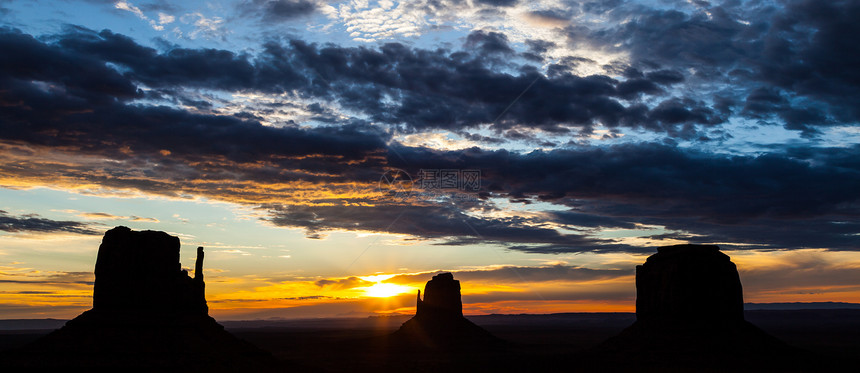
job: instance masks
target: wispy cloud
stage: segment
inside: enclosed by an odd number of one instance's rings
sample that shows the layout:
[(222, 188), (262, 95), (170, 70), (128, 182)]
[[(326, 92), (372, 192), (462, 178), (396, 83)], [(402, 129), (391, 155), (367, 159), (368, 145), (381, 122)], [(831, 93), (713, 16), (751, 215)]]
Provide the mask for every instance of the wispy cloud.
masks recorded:
[(69, 211), (74, 213), (78, 216), (86, 219), (93, 220), (126, 220), (134, 222), (141, 222), (158, 223), (160, 220), (153, 218), (142, 217), (131, 215), (133, 216), (126, 216), (114, 215), (109, 213), (99, 212), (79, 212), (72, 210)]
[(168, 24), (174, 21), (174, 17), (164, 13), (158, 12), (158, 20), (152, 19), (145, 15), (141, 9), (135, 6), (129, 1), (121, 0), (114, 3), (114, 8), (130, 12), (139, 18), (149, 23), (152, 28), (158, 31), (164, 31), (164, 25)]
[(86, 223), (74, 221), (62, 221), (43, 218), (36, 214), (28, 214), (18, 216), (10, 215), (5, 211), (0, 210), (0, 231), (15, 233), (34, 233), (38, 234), (59, 233), (70, 233), (86, 235), (96, 235), (100, 233), (94, 226)]
[(225, 40), (230, 31), (226, 27), (224, 20), (220, 17), (215, 16), (207, 18), (206, 16), (199, 12), (194, 12), (183, 15), (180, 19), (181, 22), (194, 26), (194, 30), (188, 33), (188, 37), (192, 39), (200, 37)]

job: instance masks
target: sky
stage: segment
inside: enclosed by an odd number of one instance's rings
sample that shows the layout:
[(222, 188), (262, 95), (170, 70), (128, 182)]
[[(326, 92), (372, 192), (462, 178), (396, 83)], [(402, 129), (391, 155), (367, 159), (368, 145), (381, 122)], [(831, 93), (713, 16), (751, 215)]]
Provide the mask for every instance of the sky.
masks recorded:
[(461, 283), (465, 314), (635, 311), (635, 268), (660, 246), (685, 243), (716, 244), (738, 265), (746, 302), (860, 302), (860, 45), (860, 2), (835, 0), (725, 1), (578, 1), (456, 0), (376, 1), (271, 0), (212, 1), (0, 0), (0, 273), (0, 318), (70, 318), (91, 307), (93, 268), (102, 234), (113, 226), (165, 231), (180, 237), (182, 266), (192, 270), (197, 246), (206, 247), (205, 275), (210, 314), (219, 319), (346, 317), (414, 313), (415, 293), (436, 273), (449, 270)]

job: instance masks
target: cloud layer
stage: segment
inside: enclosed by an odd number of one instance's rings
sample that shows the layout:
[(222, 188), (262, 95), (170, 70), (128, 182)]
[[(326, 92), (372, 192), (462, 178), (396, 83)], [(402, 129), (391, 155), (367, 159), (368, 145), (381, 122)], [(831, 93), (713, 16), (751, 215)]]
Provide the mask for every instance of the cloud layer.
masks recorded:
[[(170, 46), (158, 50), (119, 33), (68, 26), (59, 34), (35, 36), (11, 28), (0, 29), (0, 49), (17, 51), (0, 57), (0, 116), (3, 186), (20, 187), (49, 184), (72, 188), (95, 186), (180, 197), (201, 196), (259, 207), (272, 225), (303, 229), (310, 238), (323, 238), (331, 229), (404, 234), (448, 245), (487, 243), (530, 252), (637, 251), (643, 243), (686, 241), (729, 243), (752, 248), (804, 248), (857, 250), (860, 178), (860, 146), (838, 146), (820, 139), (832, 127), (857, 128), (860, 96), (859, 51), (853, 42), (860, 6), (851, 1), (816, 2), (795, 0), (782, 2), (724, 2), (667, 9), (628, 2), (572, 4), (568, 9), (532, 9), (530, 15), (549, 25), (556, 39), (523, 38), (503, 29), (472, 29), (456, 43), (435, 49), (396, 43), (359, 47), (273, 37), (247, 51)], [(394, 167), (415, 176), (422, 169), (481, 170), (481, 191), (457, 192), (469, 198), (457, 200), (448, 194), (397, 199), (376, 188), (380, 175)], [(737, 123), (764, 129), (783, 128), (816, 141), (783, 144), (741, 153), (713, 144), (730, 137)], [(322, 5), (306, 1), (252, 1), (241, 4), (242, 14), (277, 24), (314, 14)], [(439, 130), (468, 139), (476, 146), (458, 151), (405, 145), (394, 140), (405, 134), (420, 135)], [(3, 215), (7, 229), (93, 233), (82, 223)], [(498, 145), (551, 136), (571, 139), (569, 143), (524, 153)], [(601, 129), (610, 137), (638, 133), (646, 140), (587, 145), (576, 141)], [(584, 53), (558, 57), (558, 48), (625, 55), (628, 59), (602, 64)], [(515, 1), (486, 1), (471, 4), (488, 11), (515, 12), (523, 5)], [(470, 5), (426, 2), (407, 9), (411, 11)], [(554, 208), (526, 214), (528, 204), (551, 204)], [(639, 233), (621, 238), (606, 233), (620, 229)], [(598, 16), (606, 22), (573, 22)], [(599, 73), (581, 74), (584, 65)], [(702, 148), (677, 145), (685, 140)]]

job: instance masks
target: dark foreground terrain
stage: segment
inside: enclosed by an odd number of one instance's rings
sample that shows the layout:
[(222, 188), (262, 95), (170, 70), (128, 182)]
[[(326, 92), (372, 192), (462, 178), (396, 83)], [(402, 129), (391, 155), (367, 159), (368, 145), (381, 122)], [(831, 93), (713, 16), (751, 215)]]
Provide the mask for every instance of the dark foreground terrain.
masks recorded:
[[(626, 361), (625, 357), (601, 352), (597, 346), (634, 322), (636, 316), (631, 313), (590, 313), (539, 315), (497, 315), (468, 317), (476, 324), (508, 343), (500, 346), (481, 347), (450, 341), (450, 345), (429, 349), (413, 345), (405, 345), (389, 337), (409, 317), (376, 317), (357, 319), (278, 320), (256, 321), (226, 321), (222, 323), (229, 332), (268, 351), (283, 362), (284, 371), (374, 371), (640, 371), (854, 371), (860, 364), (860, 310), (763, 310), (745, 312), (746, 320), (798, 350), (789, 356), (767, 357), (753, 361), (735, 359), (731, 356), (712, 356), (679, 362), (663, 361)], [(63, 322), (46, 320), (25, 322), (0, 321), (0, 342), (1, 355), (14, 354), (15, 349), (39, 338)]]

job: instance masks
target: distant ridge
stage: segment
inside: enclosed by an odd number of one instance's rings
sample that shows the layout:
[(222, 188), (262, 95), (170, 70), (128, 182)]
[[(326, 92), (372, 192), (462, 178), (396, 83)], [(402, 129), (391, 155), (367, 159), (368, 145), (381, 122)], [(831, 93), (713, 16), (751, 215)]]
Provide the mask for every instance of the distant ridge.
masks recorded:
[[(806, 310), (839, 309), (860, 310), (860, 303), (836, 302), (794, 302), (790, 303), (744, 303), (744, 311), (771, 310), (777, 311), (784, 310)], [(69, 320), (48, 318), (46, 319), (0, 319), (0, 330), (40, 330), (57, 329)], [(220, 323), (234, 327), (239, 325), (246, 326), (252, 325), (256, 326), (303, 321), (321, 323), (325, 320), (340, 320), (363, 319), (368, 317), (344, 318), (330, 318), (324, 317), (310, 319), (304, 318), (262, 319), (235, 320), (221, 321)], [(517, 314), (504, 314), (472, 315), (468, 317), (478, 320), (490, 317), (556, 317), (568, 315), (593, 315), (616, 314), (633, 314), (633, 312), (564, 312), (562, 313), (540, 314), (521, 313)], [(375, 317), (408, 318), (407, 314), (395, 316), (368, 316)]]
[(860, 304), (856, 303), (838, 302), (794, 302), (790, 303), (744, 303), (744, 310), (799, 310), (832, 309), (860, 309)]
[(68, 320), (47, 318), (49, 319), (8, 319), (0, 320), (0, 330), (52, 330), (61, 328)]

